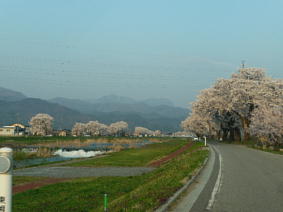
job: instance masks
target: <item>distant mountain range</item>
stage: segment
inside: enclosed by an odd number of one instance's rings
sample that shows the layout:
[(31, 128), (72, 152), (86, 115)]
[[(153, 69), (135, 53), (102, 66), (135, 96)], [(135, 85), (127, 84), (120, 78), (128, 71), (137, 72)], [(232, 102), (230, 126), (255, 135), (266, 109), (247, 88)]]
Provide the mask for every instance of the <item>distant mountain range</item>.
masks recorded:
[(7, 125), (16, 122), (27, 124), (31, 117), (38, 113), (47, 113), (54, 117), (54, 127), (58, 129), (71, 129), (75, 122), (86, 122), (92, 120), (97, 120), (103, 123), (108, 124), (122, 120), (128, 122), (130, 128), (132, 129), (136, 126), (142, 126), (154, 130), (160, 129), (164, 132), (174, 132), (178, 130), (180, 122), (185, 119), (188, 114), (188, 110), (183, 108), (177, 107), (169, 100), (160, 98), (161, 99), (150, 99), (139, 101), (126, 97), (111, 95), (92, 100), (69, 99), (60, 97), (49, 100), (45, 100), (33, 98), (29, 98), (22, 93), (3, 88), (0, 88), (0, 125)]
[(6, 125), (14, 123), (22, 123), (27, 125), (32, 116), (36, 115), (38, 113), (46, 113), (54, 117), (54, 124), (55, 128), (62, 129), (71, 129), (71, 128), (75, 122), (84, 122), (89, 121), (94, 119), (94, 117), (90, 115), (86, 115), (58, 104), (51, 103), (45, 100), (38, 99), (32, 98), (28, 98), (18, 101), (0, 101), (0, 125)]
[(19, 92), (11, 90), (1, 87), (0, 88), (0, 102), (1, 100), (4, 101), (17, 101), (27, 98), (25, 95)]
[(84, 100), (72, 99), (64, 98), (60, 97), (48, 100), (51, 102), (59, 104), (81, 112), (91, 114), (99, 112), (103, 112), (107, 113), (111, 112), (134, 113), (149, 114), (156, 113), (162, 116), (176, 117), (184, 115), (187, 111), (185, 108), (175, 107), (171, 101), (166, 99), (148, 99), (141, 101), (137, 101), (131, 98), (112, 95), (109, 96), (104, 96), (100, 98), (93, 100), (88, 101)]

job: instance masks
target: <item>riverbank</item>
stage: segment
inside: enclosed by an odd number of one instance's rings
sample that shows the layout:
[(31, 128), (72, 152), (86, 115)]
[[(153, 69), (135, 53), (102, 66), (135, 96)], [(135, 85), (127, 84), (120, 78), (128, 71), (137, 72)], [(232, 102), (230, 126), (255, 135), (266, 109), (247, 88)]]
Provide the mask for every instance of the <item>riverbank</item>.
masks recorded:
[[(163, 204), (168, 198), (190, 178), (190, 174), (203, 163), (208, 154), (207, 150), (202, 149), (202, 144), (196, 142), (188, 149), (155, 169), (151, 172), (137, 176), (121, 177), (94, 177), (74, 179), (70, 181), (58, 183), (46, 186), (14, 195), (14, 211), (23, 211), (27, 210), (40, 211), (43, 205), (48, 205), (45, 211), (103, 211), (103, 202), (104, 194), (107, 193), (109, 200), (109, 210), (129, 210), (134, 209), (138, 211), (151, 211)], [(148, 164), (161, 159), (167, 155), (176, 151), (189, 142), (185, 139), (176, 139), (172, 141), (159, 144), (153, 144), (137, 149), (132, 149), (133, 153), (138, 153), (134, 151), (143, 151), (143, 155), (149, 155), (143, 157), (141, 164)], [(86, 161), (91, 161), (92, 166), (100, 165), (105, 167), (114, 166), (118, 163), (123, 163), (123, 158), (125, 164), (129, 164), (131, 160), (135, 165), (135, 154), (131, 154), (130, 150), (124, 150), (114, 154), (117, 160), (112, 160), (112, 165), (109, 160), (98, 158), (99, 162), (94, 162), (96, 159)], [(163, 153), (153, 157), (152, 151), (163, 151)], [(56, 191), (57, 196), (51, 195)], [(167, 146), (167, 148), (161, 148), (161, 146)], [(84, 165), (78, 166), (75, 167), (81, 167)], [(120, 158), (119, 162), (116, 161)], [(111, 155), (105, 158), (111, 157)]]

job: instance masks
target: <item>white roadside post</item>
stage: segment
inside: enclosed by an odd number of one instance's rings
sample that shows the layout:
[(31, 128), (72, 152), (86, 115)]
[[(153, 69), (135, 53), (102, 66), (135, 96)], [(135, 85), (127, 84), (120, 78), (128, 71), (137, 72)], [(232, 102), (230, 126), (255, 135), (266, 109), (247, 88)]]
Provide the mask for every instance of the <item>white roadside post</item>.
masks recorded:
[(0, 212), (11, 212), (12, 210), (12, 173), (13, 161), (12, 154), (13, 152), (11, 148), (5, 148), (7, 147), (3, 148), (0, 148)]
[(207, 145), (206, 136), (204, 136), (205, 144), (206, 147)]

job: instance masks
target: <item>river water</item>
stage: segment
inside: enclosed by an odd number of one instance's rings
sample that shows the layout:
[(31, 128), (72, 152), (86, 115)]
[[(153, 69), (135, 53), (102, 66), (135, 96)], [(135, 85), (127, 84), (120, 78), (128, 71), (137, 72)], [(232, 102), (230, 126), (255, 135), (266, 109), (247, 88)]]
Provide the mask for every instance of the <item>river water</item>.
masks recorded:
[[(81, 158), (94, 157), (98, 155), (100, 155), (110, 150), (111, 150), (111, 146), (116, 145), (112, 143), (92, 143), (91, 145), (84, 147), (74, 147), (70, 146), (70, 147), (59, 148), (58, 147), (56, 151), (54, 151), (54, 155), (53, 157), (43, 158), (39, 158), (27, 159), (18, 161), (14, 161), (14, 168), (22, 168), (35, 165), (41, 165), (50, 163), (54, 162), (67, 161), (76, 158)], [(144, 140), (144, 141), (133, 144), (138, 148), (148, 144), (152, 144), (153, 143), (147, 140)], [(32, 146), (28, 146), (30, 147), (26, 147), (22, 148), (23, 151), (28, 152), (28, 151), (32, 152), (37, 151), (38, 147)], [(122, 144), (120, 145), (124, 148), (130, 148), (130, 144)]]

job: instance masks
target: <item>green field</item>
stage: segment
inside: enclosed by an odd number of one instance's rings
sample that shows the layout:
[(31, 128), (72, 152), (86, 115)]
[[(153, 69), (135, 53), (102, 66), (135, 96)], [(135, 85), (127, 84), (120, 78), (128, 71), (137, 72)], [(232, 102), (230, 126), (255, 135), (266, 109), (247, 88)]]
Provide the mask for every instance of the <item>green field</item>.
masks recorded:
[(157, 143), (145, 146), (141, 148), (130, 149), (126, 149), (122, 151), (113, 153), (105, 157), (92, 159), (92, 160), (81, 161), (65, 165), (68, 166), (84, 166), (88, 167), (88, 166), (92, 167), (111, 166), (145, 166), (149, 162), (160, 158), (170, 153), (175, 151), (180, 148), (189, 142), (185, 139), (179, 139), (177, 143), (174, 139), (165, 143)]
[[(103, 197), (106, 192), (109, 197), (109, 211), (153, 211), (175, 192), (179, 188), (183, 185), (196, 168), (200, 167), (203, 162), (208, 155), (208, 151), (201, 148), (203, 144), (197, 143), (191, 148), (172, 160), (151, 172), (140, 176), (128, 177), (110, 177), (88, 178), (82, 178), (46, 186), (14, 195), (13, 200), (13, 211), (96, 211), (103, 211)], [(99, 162), (93, 162), (96, 160), (92, 160), (91, 165), (123, 165), (123, 163), (129, 165), (131, 160), (137, 165), (146, 164), (151, 160), (159, 158), (164, 155), (173, 151), (188, 142), (184, 140), (175, 140), (175, 141), (149, 145), (145, 148), (135, 149), (135, 154), (129, 150), (125, 150), (114, 154), (106, 160), (99, 158)], [(142, 162), (137, 162), (136, 157), (143, 157)], [(157, 153), (156, 157), (152, 156), (153, 151)], [(143, 156), (139, 151), (143, 152), (147, 156)], [(119, 162), (113, 161), (113, 158), (119, 160)], [(112, 157), (112, 163), (108, 160)]]

